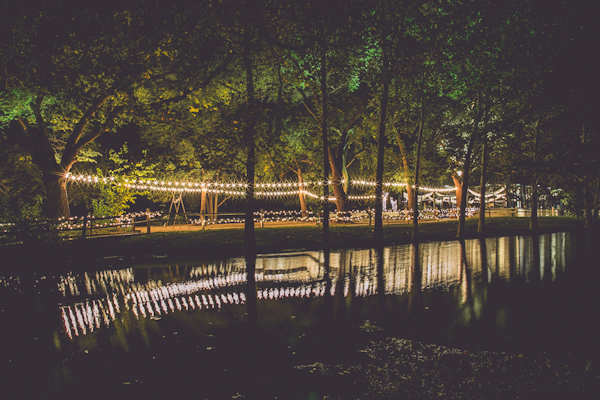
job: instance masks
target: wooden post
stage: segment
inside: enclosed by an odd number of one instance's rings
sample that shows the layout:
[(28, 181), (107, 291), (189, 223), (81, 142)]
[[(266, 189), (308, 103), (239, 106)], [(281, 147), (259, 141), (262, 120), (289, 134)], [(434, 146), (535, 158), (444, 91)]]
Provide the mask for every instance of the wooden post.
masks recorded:
[(135, 227), (135, 216), (132, 216), (131, 219), (131, 223), (132, 233), (135, 233), (136, 232)]
[(146, 233), (149, 234), (151, 233), (151, 223), (150, 214), (150, 210), (148, 207), (146, 210)]
[(206, 224), (206, 212), (203, 208), (201, 211), (201, 222), (202, 230), (205, 230)]
[(262, 209), (260, 210), (261, 224), (261, 228), (264, 228), (264, 210)]

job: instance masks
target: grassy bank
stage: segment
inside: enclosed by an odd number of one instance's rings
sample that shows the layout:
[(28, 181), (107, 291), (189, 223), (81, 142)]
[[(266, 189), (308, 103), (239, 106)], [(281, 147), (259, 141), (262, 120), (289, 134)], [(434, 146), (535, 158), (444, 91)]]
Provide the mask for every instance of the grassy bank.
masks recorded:
[[(212, 229), (208, 230), (187, 230), (135, 235), (131, 236), (98, 238), (65, 242), (41, 243), (28, 246), (8, 246), (0, 248), (1, 265), (3, 269), (31, 263), (41, 266), (46, 265), (62, 265), (69, 261), (79, 262), (118, 257), (140, 259), (160, 257), (177, 258), (211, 258), (244, 255), (244, 229)], [(257, 251), (261, 253), (278, 252), (293, 249), (321, 249), (322, 227), (302, 225), (256, 228)], [(373, 226), (346, 224), (331, 224), (331, 248), (365, 248), (373, 246), (372, 235)], [(498, 217), (486, 219), (486, 236), (529, 235), (529, 218), (508, 217)], [(419, 224), (420, 240), (425, 241), (435, 241), (456, 240), (457, 220), (437, 222), (424, 222)], [(568, 217), (539, 217), (539, 233), (577, 230), (583, 227), (583, 220)], [(384, 224), (384, 245), (409, 243), (411, 235), (411, 224)], [(477, 238), (477, 219), (469, 219), (466, 224), (466, 238)]]

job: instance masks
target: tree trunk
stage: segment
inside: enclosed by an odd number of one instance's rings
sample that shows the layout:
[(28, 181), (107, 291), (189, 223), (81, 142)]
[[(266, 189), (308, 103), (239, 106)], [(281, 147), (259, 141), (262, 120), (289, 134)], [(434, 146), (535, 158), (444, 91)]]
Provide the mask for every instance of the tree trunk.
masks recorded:
[(297, 168), (297, 174), (299, 182), (299, 199), (301, 208), (301, 212), (302, 218), (306, 218), (308, 215), (308, 209), (306, 200), (306, 196), (304, 192), (305, 188), (303, 178), (302, 172), (301, 168)]
[(533, 143), (532, 159), (534, 179), (533, 178), (531, 197), (531, 205), (530, 228), (531, 231), (536, 231), (538, 228), (537, 210), (538, 208), (538, 193), (537, 186), (538, 182), (537, 173), (537, 162), (538, 146), (539, 124), (539, 117), (535, 124)]
[(347, 195), (344, 190), (342, 182), (343, 177), (341, 171), (333, 153), (330, 148), (328, 152), (328, 157), (329, 163), (332, 173), (332, 186), (334, 195), (336, 200), (335, 201), (337, 212), (342, 212), (347, 211), (348, 206), (348, 202)]
[(420, 125), (418, 131), (417, 147), (415, 167), (415, 171), (414, 176), (415, 176), (414, 185), (413, 202), (414, 206), (413, 211), (413, 227), (411, 237), (412, 241), (415, 242), (418, 240), (418, 227), (419, 207), (418, 202), (419, 184), (420, 168), (420, 164), (422, 141), (422, 135), (424, 122), (423, 115), (423, 110), (421, 107), (421, 116)]
[(204, 218), (206, 221), (207, 207), (207, 190), (205, 186), (201, 191), (201, 203), (200, 208), (201, 218)]
[(478, 126), (484, 114), (484, 109), (481, 105), (479, 100), (477, 101), (479, 108), (477, 115), (474, 120), (472, 130), (467, 147), (464, 164), (462, 177), (463, 179), (460, 201), (459, 220), (457, 232), (457, 239), (462, 239), (464, 235), (466, 217), (467, 197), (469, 186), (469, 180), (471, 160), (471, 156), (478, 132)]
[[(383, 240), (383, 206), (382, 202), (383, 198), (383, 184), (385, 139), (386, 129), (387, 109), (389, 93), (388, 66), (387, 29), (386, 31), (384, 2), (379, 3), (381, 7), (380, 14), (383, 28), (382, 37), (382, 74), (383, 84), (380, 105), (381, 109), (380, 114), (378, 138), (378, 148), (376, 172), (375, 205), (375, 213), (374, 242), (380, 244)], [(378, 259), (381, 263), (381, 268), (383, 271), (383, 261)], [(384, 291), (382, 287), (380, 291)]]
[(214, 193), (213, 200), (214, 198), (214, 204), (212, 208), (213, 218), (214, 221), (217, 221), (217, 217), (219, 205), (219, 202), (218, 193)]
[(60, 172), (60, 173), (44, 171), (43, 174), (43, 181), (46, 192), (46, 200), (45, 207), (47, 215), (52, 218), (69, 217), (70, 213), (67, 194), (66, 183), (67, 180), (64, 173)]
[(584, 210), (585, 228), (591, 228), (593, 224), (592, 203), (592, 197), (590, 188), (586, 182), (584, 182), (584, 186), (583, 190)]
[(452, 177), (456, 190), (455, 192), (456, 200), (456, 206), (459, 210), (461, 208), (462, 192), (463, 184), (460, 178), (457, 174), (453, 172)]
[(488, 152), (488, 144), (486, 139), (483, 145), (482, 157), (481, 170), (480, 193), (480, 208), (478, 226), (478, 233), (483, 234), (485, 230), (485, 222), (486, 200), (486, 188), (487, 174)]
[(321, 75), (321, 96), (322, 114), (320, 123), (322, 140), (323, 152), (323, 201), (322, 199), (323, 215), (322, 244), (325, 251), (326, 274), (328, 272), (330, 244), (329, 219), (329, 188), (328, 184), (329, 178), (329, 145), (327, 125), (327, 58), (325, 46), (322, 42), (320, 71)]
[(461, 194), (460, 201), (459, 216), (459, 220), (457, 232), (457, 239), (462, 239), (464, 235), (465, 226), (466, 218), (467, 194), (469, 185), (469, 178), (470, 162), (474, 139), (475, 134), (472, 134), (466, 153), (463, 174), (463, 178)]
[(253, 68), (250, 51), (251, 41), (248, 33), (244, 34), (243, 63), (245, 71), (247, 112), (245, 118), (244, 142), (246, 149), (246, 175), (247, 183), (245, 199), (246, 201), (244, 234), (244, 241), (245, 249), (247, 254), (254, 254), (256, 250), (256, 244), (254, 220), (254, 204), (255, 198), (254, 194), (255, 188), (255, 136), (254, 93)]
[(400, 133), (396, 132), (396, 138), (401, 154), (404, 173), (405, 177), (407, 194), (408, 200), (408, 210), (414, 210), (415, 206), (413, 188), (413, 181), (411, 178), (410, 162), (409, 161), (407, 151), (402, 140)]
[(536, 179), (532, 185), (531, 198), (531, 208), (530, 225), (529, 229), (532, 231), (536, 231), (538, 228), (538, 193), (537, 184), (538, 180)]

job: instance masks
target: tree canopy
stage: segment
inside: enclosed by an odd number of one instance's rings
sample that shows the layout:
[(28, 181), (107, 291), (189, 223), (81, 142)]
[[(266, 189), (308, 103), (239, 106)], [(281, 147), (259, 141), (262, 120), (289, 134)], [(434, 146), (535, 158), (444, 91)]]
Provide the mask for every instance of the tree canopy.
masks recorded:
[[(597, 89), (598, 37), (593, 2), (527, 1), (502, 2), (429, 0), (309, 1), (261, 0), (174, 2), (124, 0), (120, 2), (6, 1), (0, 14), (0, 139), (1, 151), (0, 190), (7, 217), (35, 212), (53, 217), (70, 215), (65, 174), (73, 169), (93, 171), (109, 167), (108, 151), (119, 152), (127, 142), (131, 161), (142, 158), (156, 173), (208, 182), (218, 176), (250, 183), (245, 202), (253, 202), (255, 180), (324, 180), (323, 197), (329, 197), (328, 179), (339, 211), (350, 210), (348, 182), (354, 178), (405, 180), (409, 199), (405, 206), (417, 210), (412, 185), (457, 186), (458, 205), (465, 206), (468, 186), (481, 176), (503, 183), (563, 187), (576, 211), (591, 217), (598, 207), (598, 155), (591, 150), (598, 139)], [(484, 150), (489, 153), (489, 166), (480, 164)]]

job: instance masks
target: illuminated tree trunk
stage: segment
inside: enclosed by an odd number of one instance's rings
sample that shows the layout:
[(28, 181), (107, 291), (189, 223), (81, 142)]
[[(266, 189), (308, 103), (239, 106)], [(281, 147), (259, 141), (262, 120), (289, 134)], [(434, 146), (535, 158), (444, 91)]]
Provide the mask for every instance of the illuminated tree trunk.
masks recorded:
[[(45, 206), (47, 216), (51, 218), (69, 217), (70, 213), (66, 188), (66, 179), (65, 174), (69, 172), (72, 166), (76, 162), (78, 153), (84, 146), (93, 141), (106, 129), (102, 127), (97, 127), (86, 134), (86, 129), (97, 110), (101, 108), (109, 96), (100, 97), (93, 101), (87, 110), (75, 125), (65, 144), (61, 157), (61, 162), (57, 163), (54, 150), (50, 141), (50, 135), (47, 124), (42, 115), (41, 108), (45, 96), (41, 95), (30, 105), (36, 120), (36, 127), (30, 127), (22, 118), (17, 119), (27, 139), (32, 155), (32, 159), (42, 172), (47, 196)], [(111, 120), (111, 116), (106, 119)]]
[(47, 196), (45, 205), (47, 214), (52, 218), (66, 217), (70, 216), (70, 211), (68, 201), (66, 185), (66, 178), (63, 173), (50, 171), (48, 172), (44, 172), (43, 180)]
[(462, 193), (463, 183), (459, 176), (454, 172), (452, 174), (452, 179), (454, 183), (456, 191), (455, 190), (456, 202), (456, 206), (459, 210), (461, 207)]
[(342, 182), (343, 177), (341, 171), (340, 166), (332, 152), (329, 148), (328, 155), (328, 159), (332, 173), (332, 185), (335, 201), (337, 212), (342, 212), (347, 211), (348, 206), (348, 202), (347, 195), (344, 190)]
[(402, 159), (402, 163), (405, 177), (407, 194), (408, 200), (408, 210), (414, 210), (415, 208), (413, 181), (411, 178), (412, 174), (410, 168), (410, 164), (405, 146), (400, 133), (396, 132), (396, 137), (401, 154)]
[(301, 214), (304, 219), (308, 216), (308, 209), (306, 200), (306, 196), (304, 192), (305, 189), (303, 177), (301, 168), (297, 168), (296, 172), (298, 177), (299, 183), (299, 198), (301, 209)]
[(247, 183), (245, 199), (246, 200), (244, 242), (246, 253), (250, 254), (254, 254), (256, 250), (256, 244), (254, 220), (255, 182), (255, 127), (254, 102), (255, 100), (253, 74), (253, 67), (250, 52), (251, 41), (248, 32), (244, 34), (243, 63), (245, 71), (246, 89), (246, 101), (247, 111), (245, 120), (244, 139), (246, 150), (246, 175)]
[(201, 193), (201, 203), (200, 207), (201, 217), (205, 219), (207, 218), (206, 213), (207, 215), (207, 190), (206, 188), (202, 188)]
[(419, 208), (418, 204), (419, 182), (422, 140), (423, 127), (424, 123), (423, 110), (421, 106), (420, 117), (420, 122), (418, 130), (417, 149), (416, 155), (415, 170), (415, 174), (414, 172), (415, 179), (414, 183), (415, 187), (413, 193), (413, 202), (414, 206), (413, 211), (413, 226), (412, 231), (411, 238), (415, 243), (418, 239), (418, 228)]
[(459, 218), (457, 233), (457, 239), (463, 239), (466, 219), (467, 195), (469, 186), (469, 180), (471, 164), (471, 159), (472, 153), (477, 136), (479, 123), (480, 123), (485, 110), (478, 98), (477, 105), (478, 109), (477, 114), (473, 121), (472, 129), (466, 151), (463, 169), (463, 173), (462, 177), (463, 179), (460, 199)]
[(326, 274), (330, 273), (328, 266), (329, 260), (328, 253), (330, 250), (329, 213), (329, 187), (328, 183), (329, 177), (329, 144), (327, 126), (327, 58), (325, 46), (322, 43), (321, 54), (321, 61), (320, 70), (321, 76), (322, 114), (320, 123), (323, 151), (323, 197), (322, 202), (323, 212), (323, 217), (322, 244), (325, 251)]
[[(380, 3), (380, 16), (382, 23), (383, 31), (381, 36), (382, 48), (382, 77), (383, 81), (380, 105), (380, 112), (378, 136), (378, 147), (376, 171), (375, 204), (375, 215), (374, 238), (375, 242), (381, 244), (383, 240), (383, 185), (384, 163), (384, 157), (387, 111), (389, 95), (388, 65), (387, 26), (385, 19), (385, 4), (382, 0)], [(382, 251), (378, 257), (378, 267), (383, 271)]]
[(209, 220), (216, 221), (217, 221), (217, 217), (219, 205), (220, 206), (218, 193), (212, 193), (214, 194), (208, 196), (207, 204), (208, 206), (208, 212), (210, 216)]
[[(457, 238), (462, 239), (464, 235), (466, 217), (467, 195), (469, 184), (470, 169), (471, 159), (472, 150), (474, 145), (475, 139), (476, 128), (475, 128), (471, 135), (467, 148), (464, 165), (462, 186), (460, 200), (459, 216), (459, 220), (457, 232)], [(458, 197), (457, 200), (458, 203)]]

